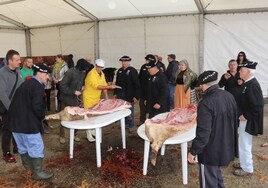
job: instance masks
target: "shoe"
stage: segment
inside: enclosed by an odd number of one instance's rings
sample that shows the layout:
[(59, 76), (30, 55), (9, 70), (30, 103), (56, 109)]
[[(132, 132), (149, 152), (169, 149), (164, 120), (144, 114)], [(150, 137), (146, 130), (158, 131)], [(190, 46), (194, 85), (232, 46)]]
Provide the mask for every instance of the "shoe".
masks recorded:
[(8, 163), (13, 163), (14, 162), (15, 164), (16, 160), (15, 157), (9, 152), (7, 152), (3, 154), (3, 159)]
[(79, 142), (80, 142), (80, 138), (78, 136), (74, 136), (74, 141)]
[(13, 147), (13, 154), (17, 154), (18, 153), (18, 149), (15, 145), (15, 147)]
[(242, 169), (240, 165), (240, 163), (234, 163), (233, 166), (233, 168), (238, 169)]
[(90, 142), (95, 142), (95, 138), (93, 137), (92, 132), (91, 130), (87, 130), (86, 132), (87, 136), (87, 140)]
[(241, 169), (238, 169), (236, 170), (232, 173), (236, 176), (244, 177), (245, 176), (249, 176), (253, 175), (253, 173), (247, 172)]
[(66, 140), (64, 137), (60, 137), (60, 142), (61, 144), (65, 144)]

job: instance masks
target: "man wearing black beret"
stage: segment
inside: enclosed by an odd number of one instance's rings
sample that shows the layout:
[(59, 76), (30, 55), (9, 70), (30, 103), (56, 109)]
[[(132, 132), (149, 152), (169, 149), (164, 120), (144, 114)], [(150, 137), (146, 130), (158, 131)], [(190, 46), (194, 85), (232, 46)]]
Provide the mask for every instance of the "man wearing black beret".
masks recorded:
[(135, 128), (134, 121), (134, 103), (138, 102), (140, 95), (140, 83), (138, 73), (136, 69), (130, 65), (131, 58), (128, 56), (124, 56), (119, 59), (122, 63), (122, 67), (117, 71), (116, 78), (116, 85), (122, 87), (119, 89), (115, 89), (114, 93), (114, 97), (125, 100), (131, 103), (132, 107), (131, 108), (131, 115), (126, 118), (126, 125), (128, 125), (129, 131), (130, 133), (134, 132)]
[(146, 59), (148, 63), (147, 62), (146, 66), (150, 75), (147, 81), (147, 87), (145, 101), (147, 111), (149, 114), (149, 118), (151, 118), (161, 113), (167, 112), (169, 110), (168, 109), (169, 87), (167, 78), (163, 72), (159, 70), (158, 66), (158, 63), (154, 55), (149, 54), (144, 58)]
[(224, 185), (220, 167), (228, 165), (232, 161), (237, 154), (237, 106), (234, 98), (231, 93), (224, 90), (219, 89), (217, 82), (218, 73), (215, 71), (206, 71), (198, 76), (198, 81), (204, 93), (204, 98), (199, 102), (197, 113), (197, 121), (196, 136), (192, 143), (190, 151), (188, 155), (188, 161), (191, 163), (196, 163), (196, 154), (197, 156), (200, 169), (200, 173), (199, 177), (200, 187), (225, 187)]
[(42, 169), (42, 164), (44, 156), (44, 145), (41, 134), (43, 131), (42, 121), (45, 116), (45, 111), (46, 107), (44, 99), (44, 86), (49, 78), (48, 74), (50, 71), (48, 67), (42, 64), (33, 65), (34, 76), (31, 79), (24, 81), (16, 91), (13, 99), (10, 105), (8, 119), (8, 125), (9, 129), (12, 133), (16, 141), (19, 153), (21, 157), (23, 166), (27, 169), (32, 171), (32, 178), (36, 180), (41, 180), (51, 178), (53, 175), (53, 173), (44, 171)]
[(258, 135), (263, 134), (263, 113), (264, 101), (261, 88), (257, 80), (254, 76), (255, 70), (258, 63), (248, 61), (244, 63), (239, 65), (239, 70), (240, 76), (244, 81), (242, 94), (240, 96), (238, 101), (238, 105), (240, 113), (238, 114), (239, 120), (239, 156), (240, 164), (236, 163), (232, 166), (237, 169), (234, 171), (234, 175), (239, 176), (245, 176), (252, 175), (253, 171), (252, 143), (253, 137)]

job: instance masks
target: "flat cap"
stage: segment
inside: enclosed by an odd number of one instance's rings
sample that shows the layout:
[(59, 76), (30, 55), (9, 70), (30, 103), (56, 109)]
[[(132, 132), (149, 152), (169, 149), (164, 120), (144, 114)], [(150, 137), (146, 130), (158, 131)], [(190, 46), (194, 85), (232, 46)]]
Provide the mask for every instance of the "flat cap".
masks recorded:
[(211, 70), (207, 70), (209, 71), (205, 71), (198, 76), (198, 84), (200, 84), (200, 85), (215, 81), (217, 80), (218, 76), (218, 72)]

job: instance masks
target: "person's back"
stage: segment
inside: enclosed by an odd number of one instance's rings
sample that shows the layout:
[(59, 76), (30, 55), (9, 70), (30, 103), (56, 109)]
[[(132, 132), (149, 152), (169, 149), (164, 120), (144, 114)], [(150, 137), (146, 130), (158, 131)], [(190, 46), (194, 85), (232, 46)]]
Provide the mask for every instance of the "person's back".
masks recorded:
[[(208, 113), (210, 113), (210, 117), (212, 117), (211, 133), (208, 143), (204, 149), (202, 154), (198, 155), (198, 160), (202, 163), (210, 165), (214, 165), (221, 166), (227, 165), (230, 161), (234, 160), (236, 148), (234, 144), (235, 142), (235, 136), (233, 133), (237, 126), (237, 120), (236, 103), (234, 98), (229, 92), (219, 89), (218, 85), (214, 85), (206, 91), (205, 95), (203, 99), (198, 106), (198, 116), (204, 116)], [(200, 122), (205, 124), (207, 122)], [(221, 153), (221, 155), (217, 154)]]
[(65, 105), (72, 106), (78, 106), (81, 101), (79, 100), (78, 99), (74, 92), (75, 91), (81, 91), (83, 85), (85, 74), (85, 72), (80, 71), (73, 67), (66, 72), (64, 77), (60, 83), (60, 88), (61, 92), (60, 95), (60, 99)]

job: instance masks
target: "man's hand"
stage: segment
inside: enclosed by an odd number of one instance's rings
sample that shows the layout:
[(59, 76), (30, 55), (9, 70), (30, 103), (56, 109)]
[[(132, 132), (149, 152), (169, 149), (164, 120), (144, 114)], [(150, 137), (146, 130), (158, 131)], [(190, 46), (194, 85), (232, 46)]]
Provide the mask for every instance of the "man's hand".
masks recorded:
[(239, 118), (240, 121), (246, 121), (247, 120), (242, 114)]
[(231, 74), (230, 73), (226, 73), (225, 72), (224, 77), (226, 80), (230, 78), (231, 76)]
[(155, 103), (153, 107), (155, 109), (160, 109), (161, 106), (157, 103)]
[(198, 162), (196, 160), (195, 157), (197, 156), (192, 155), (189, 151), (188, 156), (188, 161), (190, 164), (194, 164)]
[(242, 85), (244, 83), (242, 79), (238, 79), (237, 82), (238, 85)]
[(81, 92), (79, 91), (75, 91), (75, 93), (73, 93), (77, 96), (80, 96), (81, 94)]

